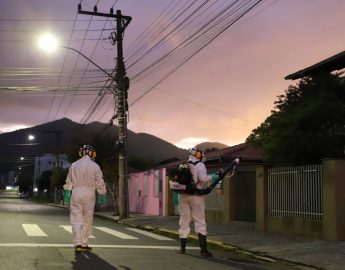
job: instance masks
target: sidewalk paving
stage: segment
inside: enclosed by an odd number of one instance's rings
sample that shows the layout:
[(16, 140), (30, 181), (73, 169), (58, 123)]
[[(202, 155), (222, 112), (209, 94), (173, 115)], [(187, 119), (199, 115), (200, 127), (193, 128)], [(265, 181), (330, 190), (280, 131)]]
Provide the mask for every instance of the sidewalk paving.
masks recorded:
[[(241, 252), (247, 252), (267, 259), (280, 260), (297, 263), (302, 265), (314, 267), (318, 269), (337, 270), (345, 270), (345, 241), (328, 241), (298, 236), (285, 235), (278, 233), (257, 231), (255, 223), (237, 222), (230, 222), (232, 223), (222, 225), (208, 224), (208, 240), (209, 244), (218, 246), (227, 249), (235, 249)], [(152, 230), (158, 233), (178, 237), (178, 217), (174, 216), (167, 217), (136, 214), (130, 214), (129, 218), (120, 220), (118, 216), (114, 216), (112, 211), (101, 210), (94, 213), (97, 216), (112, 220), (119, 223), (148, 230)], [(191, 229), (194, 229), (192, 225)]]

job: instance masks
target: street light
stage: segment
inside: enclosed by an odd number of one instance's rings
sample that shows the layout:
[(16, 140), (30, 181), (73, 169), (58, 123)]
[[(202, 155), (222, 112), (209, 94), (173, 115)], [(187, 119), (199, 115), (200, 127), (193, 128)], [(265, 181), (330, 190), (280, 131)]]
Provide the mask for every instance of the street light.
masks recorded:
[(39, 48), (49, 53), (54, 51), (56, 48), (58, 44), (57, 39), (50, 33), (46, 33), (41, 36), (39, 40)]
[(85, 55), (81, 52), (71, 47), (59, 45), (57, 39), (51, 34), (50, 33), (46, 33), (41, 36), (39, 40), (39, 47), (44, 51), (48, 53), (51, 53), (55, 51), (60, 48), (71, 50), (77, 53), (97, 67), (100, 70), (113, 80), (114, 80), (114, 77)]
[(31, 141), (35, 139), (35, 136), (31, 134), (28, 135), (28, 140)]
[[(36, 159), (34, 156), (34, 168), (33, 185), (33, 191), (36, 192), (38, 191), (39, 183), (39, 174), (36, 180), (35, 170), (36, 172)], [(32, 134), (29, 134), (28, 136), (28, 140), (30, 141), (34, 141), (36, 138), (36, 136)], [(19, 158), (22, 160), (24, 160), (24, 158)], [(40, 166), (39, 164), (39, 160), (38, 162), (38, 166)], [(38, 154), (38, 159), (40, 158)], [(32, 144), (34, 144), (33, 142)]]

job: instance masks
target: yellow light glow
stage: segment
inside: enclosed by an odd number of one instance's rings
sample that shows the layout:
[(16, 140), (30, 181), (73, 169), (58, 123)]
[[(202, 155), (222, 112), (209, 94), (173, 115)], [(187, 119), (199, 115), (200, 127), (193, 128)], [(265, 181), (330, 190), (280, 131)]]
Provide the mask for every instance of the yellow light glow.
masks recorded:
[(43, 50), (49, 53), (49, 52), (55, 51), (58, 45), (57, 42), (57, 40), (52, 34), (48, 33), (41, 36), (39, 40), (39, 47)]

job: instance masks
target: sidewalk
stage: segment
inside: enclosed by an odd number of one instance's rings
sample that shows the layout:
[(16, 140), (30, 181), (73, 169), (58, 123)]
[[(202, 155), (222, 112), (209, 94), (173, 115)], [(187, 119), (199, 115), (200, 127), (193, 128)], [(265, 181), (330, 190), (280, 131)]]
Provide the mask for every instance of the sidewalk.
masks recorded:
[[(249, 252), (268, 259), (281, 260), (292, 262), (307, 266), (312, 266), (318, 269), (337, 270), (345, 270), (345, 241), (327, 241), (298, 236), (291, 236), (268, 232), (263, 232), (257, 231), (254, 223), (236, 222), (232, 222), (228, 224), (220, 225), (208, 224), (208, 241), (210, 245), (216, 245), (228, 249), (236, 249), (241, 252)], [(170, 217), (152, 216), (137, 214), (131, 214), (128, 219), (119, 220), (119, 216), (114, 216), (111, 211), (101, 211), (95, 212), (95, 216), (97, 216), (113, 220), (116, 222), (143, 229), (149, 230), (153, 230), (158, 233), (178, 237), (178, 217), (174, 216)], [(193, 226), (191, 228), (193, 233)]]

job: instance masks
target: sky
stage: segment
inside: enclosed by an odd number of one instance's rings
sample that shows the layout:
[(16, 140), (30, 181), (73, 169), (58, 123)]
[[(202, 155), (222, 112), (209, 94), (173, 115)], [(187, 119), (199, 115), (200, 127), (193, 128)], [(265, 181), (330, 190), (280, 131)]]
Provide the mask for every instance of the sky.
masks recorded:
[[(223, 143), (230, 146), (243, 143), (250, 133), (268, 117), (278, 96), (283, 94), (289, 85), (296, 85), (299, 81), (286, 81), (284, 77), (343, 51), (345, 47), (345, 0), (263, 0), (247, 12), (246, 8), (258, 1), (250, 0), (233, 1), (227, 0), (202, 1), (182, 0), (77, 0), (1, 0), (0, 5), (0, 33), (0, 131), (5, 132), (38, 125), (65, 117), (79, 123), (98, 121), (107, 123), (116, 112), (116, 107), (108, 77), (103, 71), (111, 73), (116, 63), (116, 47), (109, 37), (116, 24), (106, 18), (78, 14), (77, 6), (80, 2), (83, 10), (92, 11), (95, 4), (99, 12), (108, 13), (111, 7), (132, 18), (124, 33), (124, 55), (127, 74), (131, 81), (128, 96), (128, 127), (131, 131), (148, 133), (183, 148), (189, 148), (198, 143), (207, 141)], [(41, 34), (49, 32), (55, 36), (61, 46), (77, 49), (104, 70), (102, 71), (73, 50), (60, 48), (49, 54), (42, 51), (37, 44)], [(221, 11), (229, 11), (223, 21), (209, 20), (216, 14), (226, 14)], [(190, 45), (183, 47), (184, 41), (190, 41)], [(240, 6), (246, 2), (248, 6)]]

